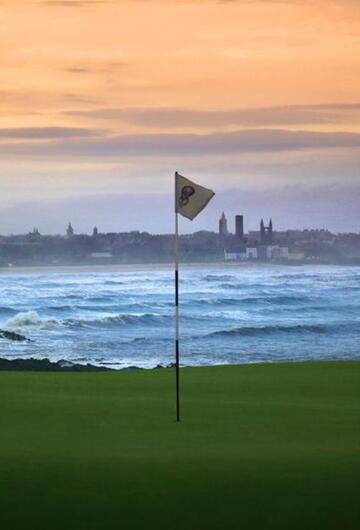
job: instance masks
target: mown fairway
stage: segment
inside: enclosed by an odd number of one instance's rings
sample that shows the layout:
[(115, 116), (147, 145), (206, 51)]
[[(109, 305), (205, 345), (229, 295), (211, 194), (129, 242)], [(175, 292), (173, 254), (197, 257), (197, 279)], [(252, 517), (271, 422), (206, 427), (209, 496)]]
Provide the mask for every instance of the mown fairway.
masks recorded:
[(330, 529), (343, 530), (360, 528), (360, 362), (320, 363), (237, 366), (182, 369), (182, 423), (174, 423), (174, 372), (169, 370), (105, 373), (0, 373), (0, 520), (2, 529), (124, 529), (211, 530), (242, 529)]

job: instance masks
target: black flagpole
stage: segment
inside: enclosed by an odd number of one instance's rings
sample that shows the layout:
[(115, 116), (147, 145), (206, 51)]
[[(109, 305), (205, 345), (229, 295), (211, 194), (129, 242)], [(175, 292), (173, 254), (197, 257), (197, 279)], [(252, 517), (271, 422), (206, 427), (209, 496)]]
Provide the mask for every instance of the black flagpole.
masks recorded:
[(176, 310), (175, 319), (175, 359), (176, 381), (176, 421), (180, 423), (180, 369), (179, 371), (180, 365), (179, 332), (179, 247), (178, 224), (177, 199), (176, 189), (177, 173), (176, 171), (175, 176), (175, 312)]

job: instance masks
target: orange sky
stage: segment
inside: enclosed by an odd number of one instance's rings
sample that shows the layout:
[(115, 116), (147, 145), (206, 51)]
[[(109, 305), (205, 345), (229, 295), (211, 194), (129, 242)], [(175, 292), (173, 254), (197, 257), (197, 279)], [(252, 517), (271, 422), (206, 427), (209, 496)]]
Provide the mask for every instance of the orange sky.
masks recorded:
[[(30, 196), (59, 197), (101, 193), (111, 185), (118, 191), (150, 190), (154, 182), (163, 185), (172, 169), (184, 169), (206, 176), (215, 187), (220, 183), (230, 188), (245, 184), (273, 186), (295, 181), (326, 180), (326, 169), (310, 170), (311, 163), (319, 160), (319, 154), (341, 166), (342, 159), (353, 163), (351, 171), (329, 177), (331, 182), (342, 179), (357, 181), (355, 168), (359, 161), (360, 127), (360, 2), (356, 0), (274, 1), (243, 0), (135, 1), (60, 1), (5, 0), (0, 3), (0, 178), (3, 192), (0, 210)], [(290, 148), (286, 136), (273, 140), (272, 129), (288, 132), (302, 131), (313, 135), (291, 140)], [(200, 135), (206, 144), (206, 134), (213, 134), (209, 149), (192, 143), (191, 134)], [(300, 164), (305, 166), (303, 179), (291, 169)], [(230, 142), (220, 136), (228, 132)], [(82, 177), (74, 183), (74, 175)], [(240, 139), (233, 136), (241, 131)]]

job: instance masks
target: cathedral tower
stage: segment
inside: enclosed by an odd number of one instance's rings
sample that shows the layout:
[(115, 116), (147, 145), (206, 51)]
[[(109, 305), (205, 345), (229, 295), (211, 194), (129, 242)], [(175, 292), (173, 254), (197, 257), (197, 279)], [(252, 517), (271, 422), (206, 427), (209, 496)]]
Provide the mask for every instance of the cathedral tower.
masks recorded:
[(221, 217), (219, 221), (219, 234), (223, 236), (228, 234), (227, 221), (224, 212), (223, 212)]
[(66, 234), (68, 238), (72, 238), (74, 235), (74, 230), (72, 226), (71, 222), (69, 222), (68, 227), (66, 233)]
[(262, 245), (271, 245), (273, 242), (273, 226), (272, 219), (270, 219), (269, 224), (270, 225), (266, 226), (265, 227), (263, 219), (261, 219), (260, 228), (260, 240)]

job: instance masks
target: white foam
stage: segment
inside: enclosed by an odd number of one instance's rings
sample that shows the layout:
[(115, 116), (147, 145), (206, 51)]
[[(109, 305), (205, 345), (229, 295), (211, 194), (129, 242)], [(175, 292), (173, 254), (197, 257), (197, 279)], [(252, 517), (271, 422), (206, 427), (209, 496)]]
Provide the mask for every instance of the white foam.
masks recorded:
[(29, 311), (25, 312), (20, 312), (13, 317), (8, 320), (3, 326), (4, 329), (11, 331), (20, 331), (26, 328), (30, 328), (47, 329), (55, 327), (61, 324), (61, 322), (54, 318), (48, 318), (42, 317), (35, 311)]

